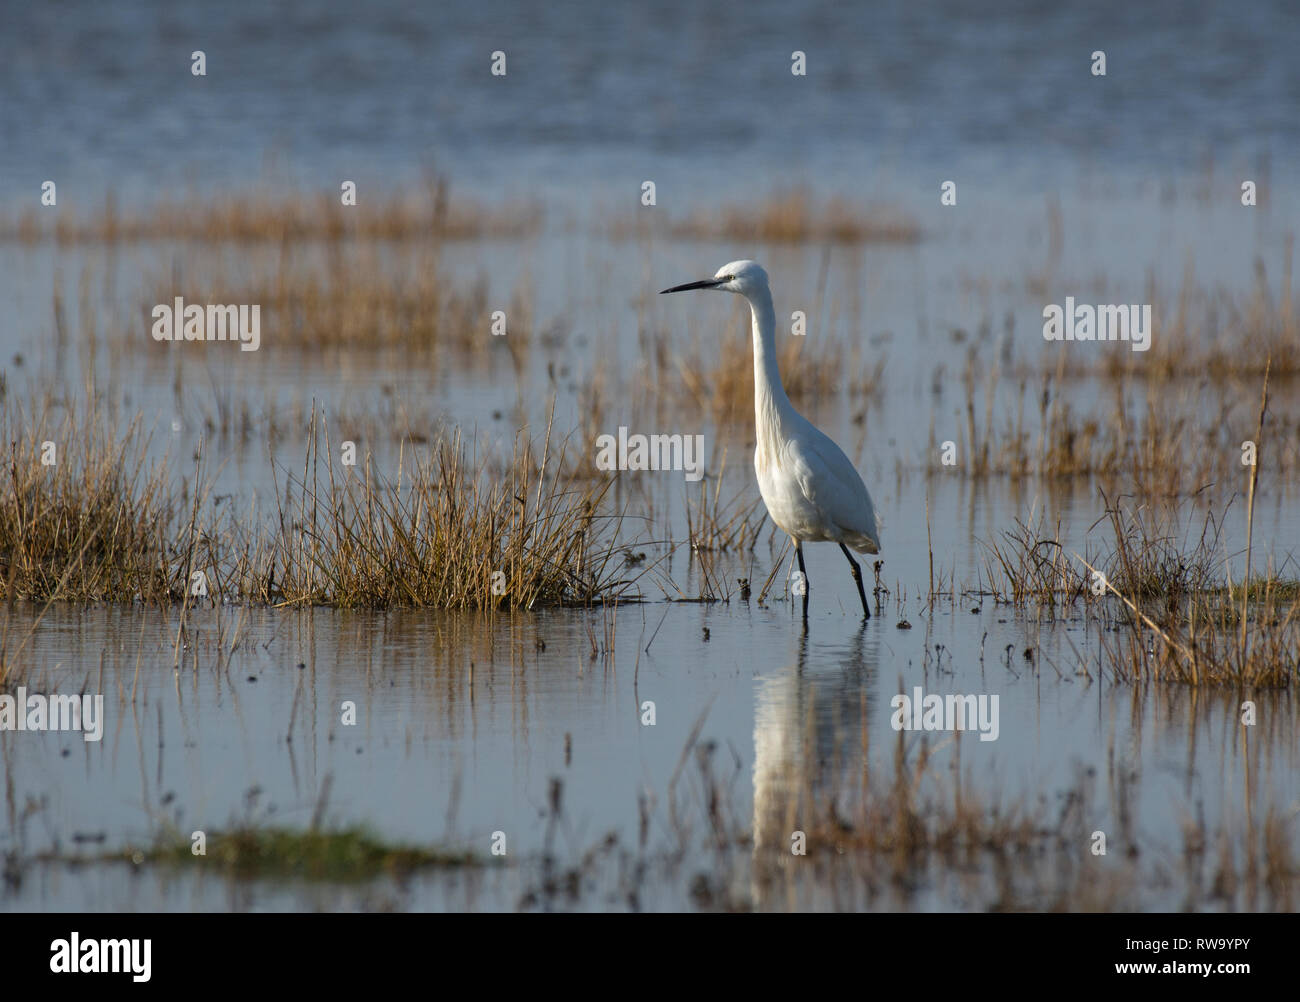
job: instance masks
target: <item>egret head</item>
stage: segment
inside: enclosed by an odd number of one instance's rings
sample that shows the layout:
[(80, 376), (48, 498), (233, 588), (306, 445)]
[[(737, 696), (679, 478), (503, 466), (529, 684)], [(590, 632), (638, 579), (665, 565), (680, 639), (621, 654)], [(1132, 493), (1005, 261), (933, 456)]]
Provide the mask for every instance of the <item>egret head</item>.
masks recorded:
[(736, 293), (749, 297), (754, 294), (768, 289), (768, 276), (764, 269), (755, 262), (748, 260), (742, 260), (729, 263), (720, 268), (713, 278), (677, 286), (663, 290), (661, 294), (700, 289), (711, 289)]

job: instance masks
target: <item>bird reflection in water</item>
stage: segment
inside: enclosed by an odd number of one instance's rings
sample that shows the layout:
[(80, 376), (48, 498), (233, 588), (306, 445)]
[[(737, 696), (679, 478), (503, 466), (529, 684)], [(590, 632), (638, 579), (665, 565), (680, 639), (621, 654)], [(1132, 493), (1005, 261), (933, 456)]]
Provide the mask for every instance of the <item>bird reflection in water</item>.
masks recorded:
[(813, 862), (808, 856), (795, 856), (796, 832), (805, 831), (806, 818), (827, 816), (827, 800), (833, 801), (836, 816), (850, 816), (850, 798), (860, 789), (864, 778), (870, 719), (876, 703), (877, 661), (875, 636), (869, 641), (865, 621), (844, 643), (811, 645), (807, 630), (798, 638), (794, 664), (755, 680), (752, 903), (756, 909), (793, 907), (798, 869)]

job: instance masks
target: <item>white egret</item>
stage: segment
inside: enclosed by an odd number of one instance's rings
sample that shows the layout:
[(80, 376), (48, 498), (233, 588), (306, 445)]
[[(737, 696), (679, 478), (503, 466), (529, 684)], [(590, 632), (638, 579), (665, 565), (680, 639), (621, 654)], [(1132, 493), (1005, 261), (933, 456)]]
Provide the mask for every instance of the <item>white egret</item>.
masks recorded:
[(741, 260), (724, 265), (713, 278), (664, 289), (662, 294), (706, 288), (740, 294), (748, 300), (752, 315), (756, 441), (755, 466), (761, 496), (774, 523), (791, 537), (804, 583), (803, 616), (807, 617), (808, 595), (802, 548), (803, 542), (829, 541), (838, 543), (850, 564), (865, 618), (871, 618), (859, 565), (849, 551), (849, 546), (860, 553), (878, 554), (880, 545), (880, 524), (866, 486), (849, 459), (832, 440), (796, 411), (784, 390), (778, 368), (775, 344), (775, 316), (766, 271), (753, 261)]

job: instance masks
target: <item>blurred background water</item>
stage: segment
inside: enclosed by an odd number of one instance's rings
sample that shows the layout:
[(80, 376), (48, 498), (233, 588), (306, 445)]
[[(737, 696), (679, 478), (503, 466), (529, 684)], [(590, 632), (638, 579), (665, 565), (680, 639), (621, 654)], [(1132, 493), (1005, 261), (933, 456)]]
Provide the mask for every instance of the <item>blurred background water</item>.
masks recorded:
[[(664, 200), (739, 197), (745, 187), (801, 178), (852, 192), (910, 179), (930, 204), (943, 177), (969, 183), (968, 200), (1070, 190), (1083, 179), (1112, 178), (1131, 194), (1139, 178), (1158, 184), (1193, 176), (1235, 187), (1228, 170), (1286, 168), (1300, 151), (1299, 9), (1283, 0), (1245, 5), (1193, 1), (1171, 8), (1122, 2), (970, 4), (949, 0), (926, 4), (751, 1), (721, 8), (674, 0), (629, 8), (592, 1), (539, 4), (493, 1), (428, 6), (382, 0), (358, 8), (341, 0), (231, 4), (122, 2), (109, 5), (60, 2), (7, 6), (0, 22), (0, 166), (5, 200), (26, 200), (38, 181), (57, 176), (67, 199), (146, 195), (181, 187), (244, 186), (264, 167), (287, 170), (303, 182), (334, 187), (340, 176), (379, 186), (409, 180), (431, 161), (471, 188), (584, 200), (595, 194), (632, 200), (643, 177), (657, 178)], [(206, 53), (207, 76), (189, 74), (192, 50)], [(807, 76), (791, 75), (791, 52), (807, 54)], [(1106, 77), (1090, 74), (1094, 50), (1106, 52)], [(496, 50), (507, 54), (505, 77), (488, 72)]]

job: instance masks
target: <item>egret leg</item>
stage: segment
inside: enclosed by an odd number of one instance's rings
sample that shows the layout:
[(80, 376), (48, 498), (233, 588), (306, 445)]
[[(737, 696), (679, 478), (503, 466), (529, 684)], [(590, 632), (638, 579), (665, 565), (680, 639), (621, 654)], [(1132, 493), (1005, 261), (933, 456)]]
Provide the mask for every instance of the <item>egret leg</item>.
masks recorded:
[(802, 613), (805, 623), (807, 619), (809, 598), (808, 577), (805, 568), (801, 544), (797, 539), (795, 542), (795, 551), (797, 558), (800, 572), (803, 578), (804, 590), (802, 598)]
[(839, 543), (840, 547), (850, 564), (852, 572), (860, 597), (864, 614), (864, 619), (870, 619), (871, 617), (864, 589), (863, 581), (859, 564), (854, 559), (843, 543)]

